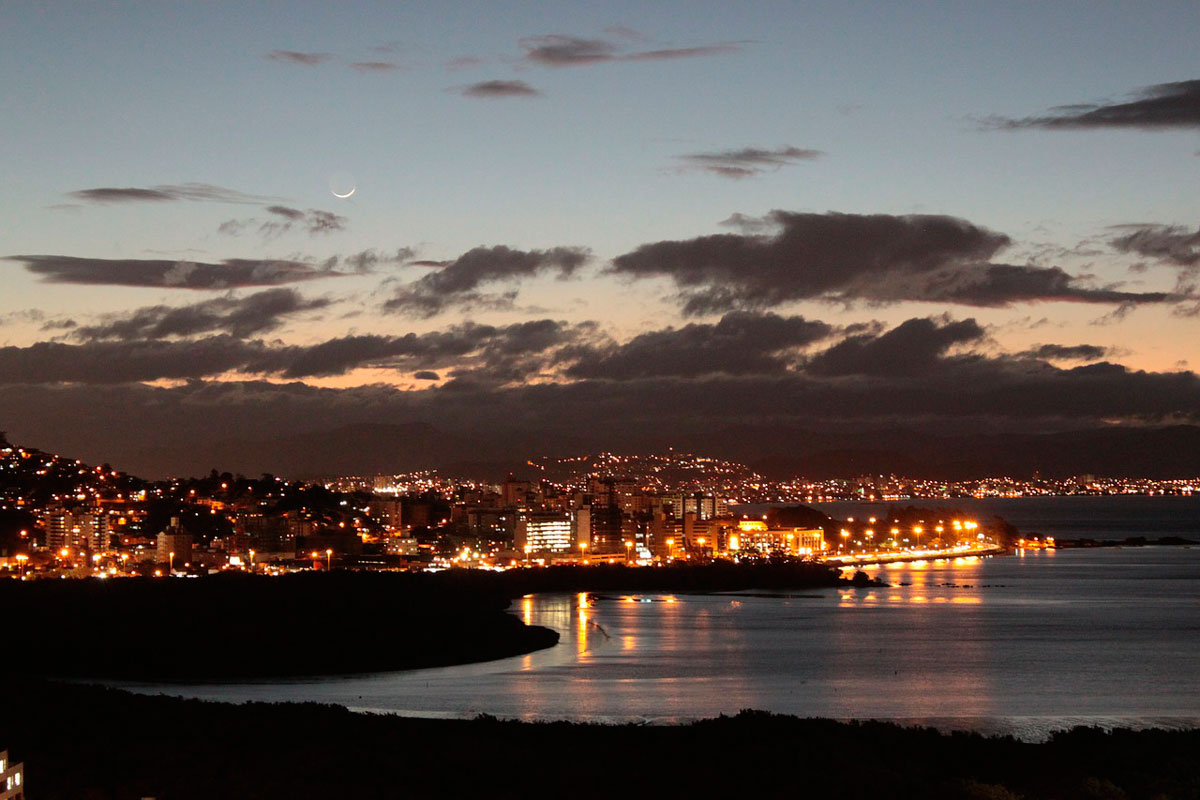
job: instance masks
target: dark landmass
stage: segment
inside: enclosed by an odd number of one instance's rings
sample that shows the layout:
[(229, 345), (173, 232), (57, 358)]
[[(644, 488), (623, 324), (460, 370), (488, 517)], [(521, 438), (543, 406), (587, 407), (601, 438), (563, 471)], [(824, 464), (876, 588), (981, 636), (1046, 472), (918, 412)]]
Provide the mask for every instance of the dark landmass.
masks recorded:
[(619, 565), (522, 569), (499, 572), (454, 570), (438, 573), (393, 573), (340, 571), (269, 577), (230, 573), (194, 579), (147, 578), (66, 580), (0, 581), (0, 608), (21, 625), (21, 657), (0, 659), (0, 673), (171, 681), (226, 680), (385, 671), (483, 661), (526, 653), (557, 644), (557, 632), (523, 623), (507, 611), (511, 598), (534, 592), (625, 591), (692, 592), (824, 588), (846, 585), (837, 569), (802, 561), (767, 561), (757, 564), (718, 563), (631, 568)]
[(422, 580), (420, 575), (336, 572), (328, 574), (303, 573), (273, 578), (229, 573), (200, 579), (145, 579), (0, 581), (0, 605), (21, 630), (21, 657), (0, 659), (0, 673), (177, 681), (297, 676), (396, 670), (489, 660), (521, 654), (557, 644), (559, 636), (553, 630), (525, 625), (507, 611), (509, 596), (485, 584), (465, 592), (449, 581)]
[(1040, 743), (871, 722), (844, 723), (751, 712), (679, 726), (533, 724), (481, 718), (473, 721), (432, 720), (352, 713), (341, 707), (312, 704), (227, 704), (133, 695), (110, 689), (27, 680), (8, 686), (0, 720), (0, 741), (25, 768), (29, 796), (45, 800), (99, 800), (253, 798), (523, 797), (902, 797), (1013, 800), (1017, 798), (1200, 798), (1200, 730), (1135, 732), (1077, 728)]
[[(1114, 540), (1087, 538), (1055, 538), (1055, 545), (1059, 548), (1131, 547), (1156, 546), (1190, 546), (1200, 544), (1200, 542), (1174, 536), (1168, 536), (1151, 539), (1146, 537), (1128, 537), (1124, 539)], [(1044, 534), (1033, 533), (1029, 536), (1041, 539), (1046, 539)]]
[[(377, 474), (437, 468), (448, 474), (492, 480), (498, 475), (530, 472), (525, 459), (552, 454), (567, 456), (602, 451), (631, 453), (664, 452), (668, 447), (746, 463), (769, 480), (781, 480), (800, 475), (816, 479), (891, 473), (920, 478), (955, 480), (991, 475), (1029, 476), (1037, 471), (1049, 479), (1082, 474), (1160, 478), (1200, 475), (1200, 426), (1116, 427), (1049, 433), (959, 433), (899, 428), (826, 432), (779, 425), (742, 425), (667, 434), (597, 430), (594, 434), (509, 431), (502, 435), (492, 432), (446, 432), (424, 422), (397, 423), (360, 423), (284, 436), (245, 436), (215, 441), (210, 435), (192, 442), (176, 441), (150, 449), (132, 450), (126, 441), (52, 441), (53, 445), (91, 458), (109, 459), (136, 473), (163, 477), (170, 474), (200, 474), (216, 463), (241, 474), (272, 473), (292, 477), (340, 474)], [(539, 452), (530, 452), (529, 442), (538, 442)]]

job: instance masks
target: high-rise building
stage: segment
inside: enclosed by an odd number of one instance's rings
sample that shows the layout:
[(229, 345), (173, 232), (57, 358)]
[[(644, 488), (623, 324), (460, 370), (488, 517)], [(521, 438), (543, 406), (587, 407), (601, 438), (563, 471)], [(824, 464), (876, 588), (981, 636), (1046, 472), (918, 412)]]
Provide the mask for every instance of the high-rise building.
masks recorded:
[(667, 511), (677, 518), (682, 519), (686, 513), (696, 513), (699, 519), (704, 520), (729, 516), (728, 500), (708, 493), (696, 492), (665, 495), (661, 498), (663, 510)]
[(591, 532), (589, 549), (594, 554), (625, 554), (625, 549), (623, 542), (623, 528), (622, 524), (623, 516), (620, 508), (616, 506), (604, 506), (592, 505), (590, 512), (590, 520)]
[(108, 515), (100, 510), (84, 507), (69, 508), (59, 505), (47, 507), (41, 516), (42, 527), (46, 534), (46, 546), (52, 550), (67, 548), (73, 550), (86, 550), (97, 552), (108, 549), (110, 532)]
[(518, 515), (515, 536), (515, 546), (517, 550), (530, 554), (568, 553), (572, 551), (572, 522), (569, 516), (565, 514), (545, 512), (526, 512)]

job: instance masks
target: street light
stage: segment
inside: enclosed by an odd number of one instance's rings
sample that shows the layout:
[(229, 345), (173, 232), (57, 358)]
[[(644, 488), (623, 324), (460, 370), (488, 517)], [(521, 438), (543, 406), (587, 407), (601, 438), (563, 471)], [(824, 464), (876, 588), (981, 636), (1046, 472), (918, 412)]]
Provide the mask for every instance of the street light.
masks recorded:
[(253, 548), (249, 550), (250, 566), (250, 571), (254, 573), (255, 567), (255, 558), (256, 552)]
[(333, 551), (331, 548), (327, 548), (326, 552), (327, 560), (327, 571), (331, 571), (332, 567), (332, 557)]
[(170, 550), (169, 555), (169, 573), (173, 573), (173, 560), (175, 556), (175, 552)]

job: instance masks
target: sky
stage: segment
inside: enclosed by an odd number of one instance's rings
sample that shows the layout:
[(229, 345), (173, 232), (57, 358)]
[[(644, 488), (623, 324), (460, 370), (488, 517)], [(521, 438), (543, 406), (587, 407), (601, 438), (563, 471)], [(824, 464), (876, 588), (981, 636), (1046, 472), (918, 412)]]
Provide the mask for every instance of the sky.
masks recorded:
[(157, 471), (191, 468), (185, 454), (198, 443), (294, 436), (360, 422), (425, 423), (455, 436), (504, 434), (536, 451), (574, 447), (641, 449), (731, 426), (800, 429), (1055, 430), (1200, 421), (1200, 294), (1200, 60), (1197, 3), (427, 3), (0, 3), (0, 145), (0, 428), (23, 443)]

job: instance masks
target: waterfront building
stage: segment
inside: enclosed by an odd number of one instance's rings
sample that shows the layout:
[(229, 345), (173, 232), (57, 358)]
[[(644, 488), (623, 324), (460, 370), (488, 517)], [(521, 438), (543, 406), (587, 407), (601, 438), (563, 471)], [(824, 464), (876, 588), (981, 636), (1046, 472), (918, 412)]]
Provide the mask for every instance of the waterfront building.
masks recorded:
[(573, 548), (583, 554), (593, 549), (592, 541), (591, 516), (591, 506), (581, 506), (570, 513), (572, 528), (572, 540)]
[(766, 522), (755, 520), (743, 520), (738, 523), (736, 530), (729, 533), (727, 547), (731, 551), (756, 551), (762, 553), (780, 553), (793, 556), (804, 556), (821, 552), (826, 549), (823, 530), (818, 528), (769, 528)]
[(569, 515), (553, 512), (525, 512), (518, 515), (515, 536), (515, 546), (517, 550), (529, 554), (572, 553), (572, 523)]

